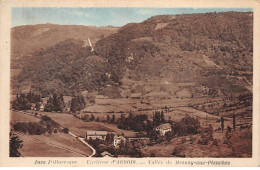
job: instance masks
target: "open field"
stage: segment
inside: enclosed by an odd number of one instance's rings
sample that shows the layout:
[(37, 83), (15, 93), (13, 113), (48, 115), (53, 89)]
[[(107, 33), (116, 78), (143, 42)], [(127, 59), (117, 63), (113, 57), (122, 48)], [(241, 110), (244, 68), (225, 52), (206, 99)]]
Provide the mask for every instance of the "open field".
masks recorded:
[(10, 114), (11, 112), (10, 120), (11, 118), (10, 122), (12, 123), (19, 122), (38, 122), (39, 120), (39, 118), (37, 118), (33, 116), (32, 116), (22, 113), (22, 111), (18, 112), (19, 111), (12, 111), (11, 109)]
[(87, 156), (91, 155), (92, 152), (90, 148), (85, 145), (76, 138), (68, 134), (61, 133), (57, 133), (57, 134), (48, 135), (44, 135), (36, 136), (38, 135), (32, 136), (36, 139), (38, 139), (45, 142), (54, 144), (55, 145), (70, 149), (74, 151), (82, 154)]
[(84, 137), (86, 133), (87, 130), (92, 130), (103, 131), (114, 132), (119, 134), (123, 133), (128, 136), (133, 136), (135, 133), (133, 131), (118, 129), (116, 125), (114, 124), (110, 124), (102, 122), (85, 122), (81, 120), (76, 118), (72, 115), (68, 114), (57, 113), (43, 112), (38, 112), (43, 115), (47, 115), (51, 117), (54, 121), (58, 122), (62, 127), (66, 127), (69, 128), (70, 131), (75, 134), (75, 135)]
[[(73, 144), (67, 145), (54, 142), (53, 141), (52, 137), (37, 136), (19, 135), (18, 135), (21, 140), (23, 140), (23, 147), (20, 151), (23, 157), (36, 157), (34, 156), (41, 157), (85, 157), (83, 156), (88, 155), (92, 152), (88, 151), (77, 149), (71, 146)], [(67, 140), (71, 138), (74, 138), (69, 135), (66, 136)], [(57, 139), (59, 135), (57, 135), (56, 138)], [(51, 141), (49, 140), (52, 139)]]

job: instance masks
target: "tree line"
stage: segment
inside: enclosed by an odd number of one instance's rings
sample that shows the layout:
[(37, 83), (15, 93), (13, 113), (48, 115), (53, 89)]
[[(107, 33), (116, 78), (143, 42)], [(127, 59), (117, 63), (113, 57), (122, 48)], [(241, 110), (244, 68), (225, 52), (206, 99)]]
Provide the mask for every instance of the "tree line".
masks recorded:
[[(72, 100), (70, 102), (67, 106), (64, 100), (64, 97), (62, 93), (58, 94), (54, 91), (53, 95), (50, 95), (47, 101), (47, 103), (44, 107), (43, 111), (48, 112), (53, 112), (51, 111), (60, 112), (64, 112), (66, 107), (68, 107), (72, 113), (74, 113), (81, 110), (85, 108), (86, 104), (86, 101), (83, 95), (79, 95), (73, 96)], [(32, 105), (37, 111), (39, 111), (42, 104), (43, 104), (43, 99), (42, 101), (41, 95), (37, 94), (34, 93), (30, 91), (30, 92), (26, 94), (24, 93), (18, 94), (17, 93), (16, 98), (12, 103), (12, 108), (16, 110), (28, 110), (32, 109)]]
[(47, 104), (45, 105), (44, 110), (46, 112), (50, 112), (54, 111), (59, 112), (63, 112), (66, 105), (65, 106), (64, 98), (62, 93), (58, 96), (55, 92), (52, 97), (51, 95), (47, 101)]
[(36, 104), (35, 108), (39, 110), (40, 108), (40, 104), (38, 103), (42, 102), (41, 96), (38, 94), (32, 93), (30, 90), (30, 92), (26, 94), (22, 93), (19, 96), (17, 93), (16, 98), (12, 104), (12, 108), (16, 110), (27, 110), (31, 109), (32, 103), (35, 103)]

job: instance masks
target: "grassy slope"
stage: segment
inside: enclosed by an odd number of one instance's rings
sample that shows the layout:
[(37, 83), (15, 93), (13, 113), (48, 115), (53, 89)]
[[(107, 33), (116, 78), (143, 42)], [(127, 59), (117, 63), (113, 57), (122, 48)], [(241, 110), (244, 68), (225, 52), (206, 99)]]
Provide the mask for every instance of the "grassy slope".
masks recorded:
[(135, 132), (126, 130), (118, 129), (117, 126), (114, 124), (110, 124), (102, 122), (85, 122), (81, 120), (76, 118), (72, 115), (68, 114), (54, 113), (43, 112), (39, 114), (45, 115), (45, 114), (49, 116), (54, 120), (60, 124), (61, 124), (61, 126), (69, 128), (70, 131), (76, 135), (77, 135), (84, 137), (86, 135), (86, 131), (89, 130), (105, 131), (118, 133), (119, 134), (123, 133), (127, 136), (133, 136)]
[[(60, 138), (59, 142), (57, 145), (58, 147), (49, 144), (46, 144), (45, 141), (49, 142), (47, 143), (57, 143), (57, 141), (53, 142), (53, 137), (49, 138), (44, 136), (37, 136), (37, 138), (34, 136), (18, 135), (21, 140), (23, 140), (23, 148), (19, 150), (21, 153), (23, 157), (80, 157), (84, 156), (82, 154), (90, 155), (91, 151), (82, 150), (71, 147), (72, 144), (76, 145), (79, 143), (70, 143), (69, 145), (65, 145), (61, 143), (64, 138)], [(67, 140), (75, 140), (72, 136), (68, 135), (67, 134), (66, 139)], [(59, 135), (55, 135), (56, 140), (58, 137), (59, 139)], [(81, 154), (79, 154), (74, 152), (74, 150), (75, 150)], [(61, 148), (57, 148), (59, 147), (63, 147)]]
[[(64, 133), (59, 132), (57, 133), (52, 133), (52, 135), (47, 134), (43, 135), (19, 135), (19, 136), (21, 140), (22, 138), (24, 147), (21, 150), (22, 155), (25, 156), (46, 156), (50, 157), (52, 156), (69, 157), (76, 156), (89, 155), (92, 153), (91, 149), (85, 145), (77, 139), (68, 134), (64, 134)], [(36, 122), (40, 121), (40, 119), (32, 116), (27, 115), (23, 113), (14, 111), (11, 111), (11, 123), (20, 122)], [(57, 148), (57, 146), (62, 148), (64, 149)], [(73, 153), (74, 151), (78, 153)], [(56, 147), (52, 146), (56, 145)], [(50, 144), (45, 144), (48, 143)], [(81, 154), (76, 154), (79, 153)]]

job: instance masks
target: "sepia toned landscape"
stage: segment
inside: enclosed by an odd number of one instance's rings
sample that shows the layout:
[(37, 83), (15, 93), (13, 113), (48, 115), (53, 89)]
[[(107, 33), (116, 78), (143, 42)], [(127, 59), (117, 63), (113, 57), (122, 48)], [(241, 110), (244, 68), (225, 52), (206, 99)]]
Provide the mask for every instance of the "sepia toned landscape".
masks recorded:
[(137, 23), (132, 22), (122, 26), (95, 26), (43, 24), (16, 26), (11, 28), (11, 86), (10, 117), (10, 157), (139, 157), (226, 158), (252, 158), (252, 145), (253, 57), (253, 12), (247, 12), (229, 11), (171, 15), (155, 15)]

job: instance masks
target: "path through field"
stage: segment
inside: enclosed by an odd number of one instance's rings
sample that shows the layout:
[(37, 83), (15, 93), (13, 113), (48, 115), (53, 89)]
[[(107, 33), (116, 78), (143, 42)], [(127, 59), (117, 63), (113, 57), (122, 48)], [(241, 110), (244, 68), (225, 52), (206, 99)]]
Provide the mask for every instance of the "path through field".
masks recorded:
[(91, 147), (92, 153), (89, 157), (91, 157), (95, 155), (96, 154), (96, 150), (84, 140), (84, 138), (79, 137), (74, 134), (70, 132), (68, 132), (70, 135), (78, 139), (84, 144), (88, 146), (90, 149)]

